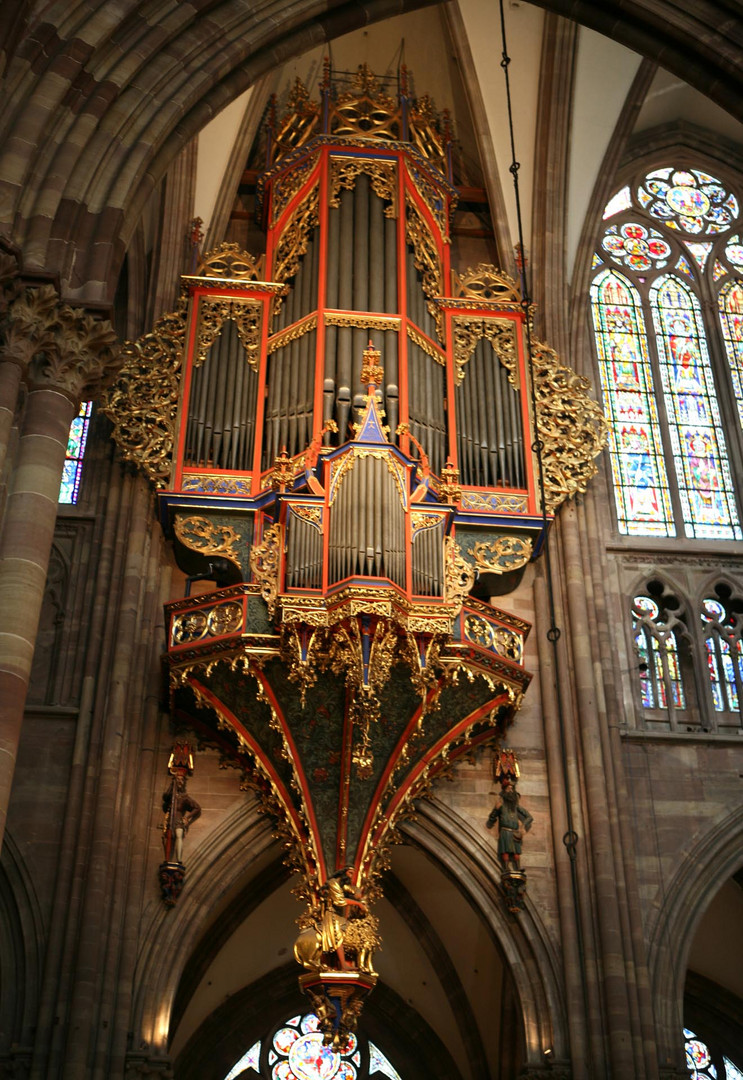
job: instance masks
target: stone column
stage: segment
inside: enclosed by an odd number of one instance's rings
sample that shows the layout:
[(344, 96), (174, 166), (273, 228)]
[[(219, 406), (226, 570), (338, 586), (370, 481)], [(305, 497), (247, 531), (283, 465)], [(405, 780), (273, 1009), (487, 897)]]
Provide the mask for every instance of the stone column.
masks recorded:
[(0, 846), (3, 837), (25, 703), (58, 506), (58, 496), (70, 425), (82, 400), (91, 398), (116, 372), (115, 336), (109, 322), (100, 322), (78, 310), (60, 306), (53, 315), (45, 306), (49, 291), (40, 288), (41, 297), (29, 297), (28, 303), (39, 305), (47, 312), (41, 319), (45, 329), (29, 359), (26, 377), (29, 390), (16, 464), (11, 481), (0, 547), (0, 610), (3, 614), (0, 629)]

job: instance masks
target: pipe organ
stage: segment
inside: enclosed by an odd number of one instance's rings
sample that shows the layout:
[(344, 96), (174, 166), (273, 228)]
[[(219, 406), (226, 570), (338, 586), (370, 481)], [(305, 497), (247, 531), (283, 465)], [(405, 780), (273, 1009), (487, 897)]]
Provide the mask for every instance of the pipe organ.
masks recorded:
[[(203, 257), (195, 273), (184, 278), (180, 304), (139, 341), (125, 344), (126, 364), (105, 403), (121, 453), (144, 469), (158, 489), (162, 521), (184, 573), (215, 579), (215, 591), (173, 601), (166, 609), (174, 725), (219, 745), (244, 773), (275, 820), (308, 907), (294, 953), (307, 970), (301, 981), (333, 1045), (343, 1045), (376, 978), (369, 957), (379, 937), (368, 908), (396, 824), (457, 758), (505, 736), (530, 679), (522, 661), (528, 623), (470, 595), (477, 575), (490, 596), (507, 590), (538, 549), (543, 530), (561, 500), (586, 487), (606, 431), (586, 384), (539, 342), (526, 363), (526, 312), (515, 283), (490, 265), (459, 272), (451, 266), (450, 220), (457, 194), (452, 186), (449, 126), (426, 98), (413, 100), (402, 77), (394, 97), (362, 67), (347, 86), (327, 75), (316, 103), (298, 82), (282, 119), (272, 110), (266, 129), (266, 170), (259, 183), (259, 206), (266, 233), (266, 254), (259, 259), (229, 244)], [(352, 893), (368, 914), (331, 951), (323, 926)], [(533, 446), (542, 446), (543, 482), (538, 486)]]

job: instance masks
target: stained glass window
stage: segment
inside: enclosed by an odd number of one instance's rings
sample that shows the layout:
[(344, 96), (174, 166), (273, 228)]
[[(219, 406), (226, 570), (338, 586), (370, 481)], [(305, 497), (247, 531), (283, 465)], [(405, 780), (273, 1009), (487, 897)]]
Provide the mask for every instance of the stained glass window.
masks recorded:
[(706, 597), (702, 603), (702, 621), (705, 632), (705, 645), (709, 678), (716, 712), (736, 712), (740, 709), (741, 694), (743, 690), (743, 648), (740, 638), (740, 629), (736, 624), (736, 620), (719, 600)]
[(694, 1032), (689, 1029), (685, 1028), (683, 1032), (685, 1041), (686, 1063), (692, 1080), (717, 1080), (718, 1075), (707, 1046)]
[(724, 232), (733, 224), (739, 213), (738, 201), (718, 179), (698, 170), (677, 170), (673, 168), (662, 168), (649, 173), (644, 179), (637, 192), (638, 201), (650, 214), (673, 229), (696, 235), (708, 235)]
[(652, 597), (639, 595), (634, 598), (633, 609), (633, 627), (635, 639), (635, 651), (639, 661), (642, 693), (642, 704), (644, 709), (667, 709), (670, 699), (675, 709), (686, 709), (686, 703), (680, 667), (676, 636), (672, 629), (664, 626), (660, 620), (660, 608)]
[(594, 281), (591, 292), (592, 307), (602, 385), (610, 423), (610, 448), (620, 532), (632, 534), (671, 536), (675, 535), (654, 390), (643, 314), (639, 294), (624, 276), (614, 271), (603, 270)]
[[(741, 505), (731, 463), (743, 445), (743, 273), (743, 223), (741, 201), (727, 183), (703, 169), (667, 165), (647, 173), (623, 187), (607, 205), (604, 216), (606, 222), (593, 261), (592, 311), (605, 408), (611, 425), (610, 446), (619, 532), (627, 534), (722, 540), (742, 540)], [(725, 433), (719, 401), (727, 397), (736, 402), (741, 428)], [(710, 299), (717, 306), (728, 365), (722, 366), (715, 350), (721, 331), (709, 323)], [(738, 448), (730, 448), (729, 438), (737, 440)]]
[(339, 1053), (324, 1045), (318, 1017), (313, 1013), (294, 1016), (284, 1022), (270, 1039), (256, 1042), (235, 1064), (223, 1080), (235, 1080), (250, 1068), (259, 1076), (273, 1080), (356, 1080), (360, 1076), (382, 1075), (391, 1080), (403, 1080), (379, 1047), (360, 1036), (351, 1035), (345, 1051)]
[(648, 228), (635, 222), (627, 222), (620, 226), (615, 225), (608, 228), (602, 240), (602, 248), (617, 262), (640, 272), (647, 271), (653, 267), (660, 268), (665, 266), (671, 253), (671, 247), (657, 230)]
[(730, 366), (734, 395), (737, 402), (740, 420), (743, 427), (743, 283), (735, 279), (723, 286), (718, 297), (719, 311), (728, 362)]
[(655, 328), (662, 383), (666, 400), (673, 457), (687, 536), (721, 539), (739, 539), (742, 535), (738, 520), (733, 487), (712, 374), (699, 301), (689, 287), (671, 275), (660, 279), (650, 290), (650, 301)]
[(743, 1071), (728, 1058), (723, 1056), (723, 1060), (725, 1068), (725, 1080), (743, 1080)]
[(81, 403), (78, 415), (72, 422), (69, 433), (67, 450), (58, 500), (60, 503), (73, 504), (77, 502), (82, 473), (85, 448), (92, 409), (92, 402)]

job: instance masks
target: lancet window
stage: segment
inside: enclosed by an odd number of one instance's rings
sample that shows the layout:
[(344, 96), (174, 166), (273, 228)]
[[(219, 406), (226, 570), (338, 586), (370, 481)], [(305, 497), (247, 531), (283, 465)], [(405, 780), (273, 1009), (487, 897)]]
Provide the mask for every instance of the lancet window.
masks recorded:
[(705, 597), (702, 602), (701, 621), (703, 630), (706, 662), (714, 710), (719, 713), (739, 713), (743, 699), (743, 647), (741, 640), (743, 602), (732, 597), (730, 588), (722, 583), (715, 590), (715, 595)]
[(619, 532), (632, 535), (681, 536), (710, 540), (742, 538), (740, 502), (732, 479), (739, 467), (743, 416), (743, 251), (739, 197), (722, 181), (703, 171), (668, 165), (636, 178), (609, 201), (604, 214), (606, 224), (593, 264), (596, 272), (591, 287), (592, 314), (604, 402), (611, 426), (610, 450)]
[(673, 625), (678, 621), (669, 617), (662, 611), (659, 603), (649, 595), (636, 595), (633, 602), (632, 613), (635, 652), (637, 657), (640, 676), (642, 707), (647, 710), (686, 709), (686, 696), (682, 677), (679, 653), (679, 642)]
[(92, 411), (92, 402), (82, 402), (78, 414), (73, 420), (69, 431), (67, 448), (58, 501), (64, 504), (75, 504), (78, 500), (83, 468), (83, 460)]

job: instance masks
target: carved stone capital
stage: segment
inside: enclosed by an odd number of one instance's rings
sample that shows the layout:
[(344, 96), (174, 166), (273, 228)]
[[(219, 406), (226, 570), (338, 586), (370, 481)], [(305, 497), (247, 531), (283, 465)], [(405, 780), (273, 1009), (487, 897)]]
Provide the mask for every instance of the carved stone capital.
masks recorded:
[(35, 355), (44, 353), (54, 345), (55, 335), (59, 325), (58, 295), (52, 286), (46, 285), (33, 289), (26, 289), (8, 305), (2, 345), (0, 349), (0, 360), (14, 364), (26, 371)]
[(120, 367), (119, 354), (115, 331), (108, 320), (98, 320), (82, 311), (65, 305), (58, 308), (56, 321), (52, 328), (52, 340), (46, 342), (44, 348), (34, 354), (29, 366), (29, 382), (34, 389), (54, 389), (65, 393), (75, 401), (93, 398), (114, 379)]
[(166, 1058), (151, 1056), (146, 1053), (132, 1053), (127, 1055), (125, 1074), (126, 1080), (144, 1080), (144, 1078), (158, 1078), (158, 1080), (172, 1080), (174, 1073), (170, 1060)]

